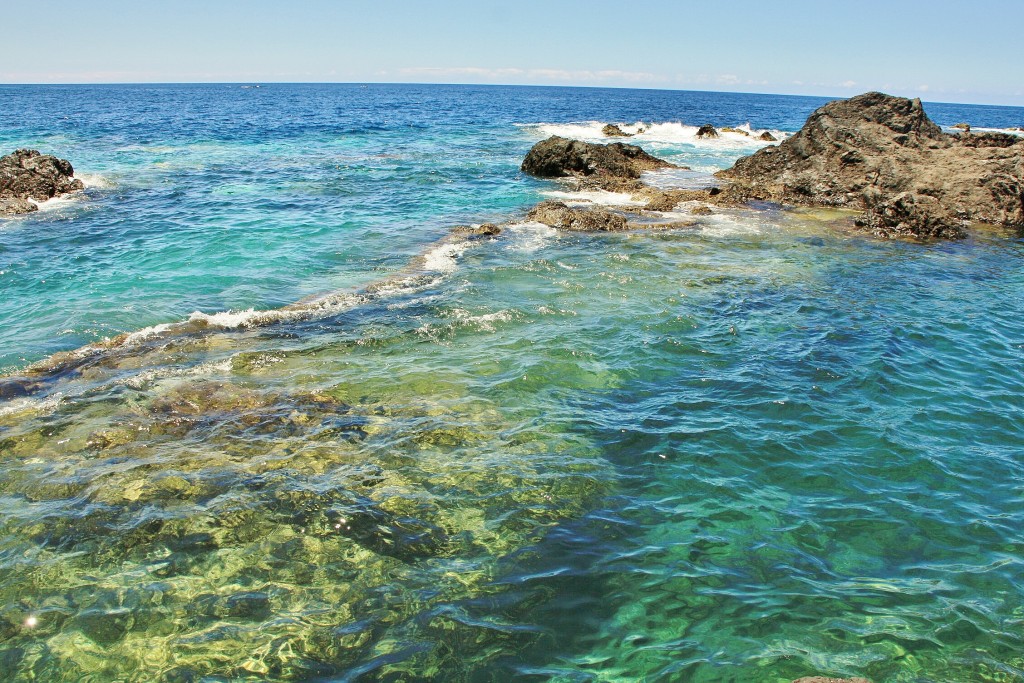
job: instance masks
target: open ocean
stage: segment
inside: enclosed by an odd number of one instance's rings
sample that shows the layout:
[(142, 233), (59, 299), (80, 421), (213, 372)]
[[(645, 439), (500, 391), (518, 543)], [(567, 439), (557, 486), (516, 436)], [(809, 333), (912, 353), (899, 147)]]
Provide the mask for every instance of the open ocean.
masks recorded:
[[(599, 142), (606, 121), (646, 131), (627, 141), (694, 171), (654, 173), (652, 184), (697, 184), (765, 144), (738, 133), (697, 141), (701, 123), (792, 134), (826, 98), (643, 90), (417, 85), (224, 85), (0, 86), (0, 155), (24, 146), (69, 159), (88, 189), (24, 217), (0, 220), (0, 395), (0, 680), (49, 682), (404, 681), (784, 682), (812, 674), (867, 677), (875, 683), (1024, 681), (1024, 239), (1011, 231), (983, 227), (962, 243), (879, 242), (852, 232), (850, 214), (827, 210), (719, 209), (690, 229), (573, 235), (520, 220), (541, 199), (624, 201), (613, 195), (573, 196), (518, 171), (528, 148), (551, 133)], [(998, 129), (1024, 126), (1024, 108), (924, 104), (936, 123)], [(501, 236), (467, 243), (440, 242), (454, 225), (510, 221)], [(132, 333), (121, 347), (87, 346), (122, 333)], [(61, 352), (54, 372), (23, 377)]]

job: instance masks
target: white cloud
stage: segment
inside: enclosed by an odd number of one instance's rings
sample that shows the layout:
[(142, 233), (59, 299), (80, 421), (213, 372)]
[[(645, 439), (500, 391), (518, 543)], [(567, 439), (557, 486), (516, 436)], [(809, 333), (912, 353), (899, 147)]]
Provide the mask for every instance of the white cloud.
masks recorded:
[(850, 89), (848, 88), (854, 88), (857, 84), (854, 80), (847, 80), (840, 83), (839, 87)]

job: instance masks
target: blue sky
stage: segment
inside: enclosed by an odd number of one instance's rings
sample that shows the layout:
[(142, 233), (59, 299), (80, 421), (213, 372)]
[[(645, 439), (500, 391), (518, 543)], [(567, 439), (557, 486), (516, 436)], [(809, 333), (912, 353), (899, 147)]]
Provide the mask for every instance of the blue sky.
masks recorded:
[(0, 72), (1, 83), (174, 82), (428, 82), (608, 86), (761, 92), (847, 96), (873, 89), (935, 101), (1024, 105), (1024, 47), (1019, 36), (1024, 7), (1019, 0), (992, 0), (975, 11), (963, 2), (862, 0), (858, 3), (798, 0), (784, 3), (737, 0), (728, 3), (648, 0), (636, 3), (568, 0), (496, 2), (383, 0), (370, 1), (318, 0), (290, 3), (279, 0), (92, 0), (88, 2), (9, 0), (2, 11), (6, 28)]

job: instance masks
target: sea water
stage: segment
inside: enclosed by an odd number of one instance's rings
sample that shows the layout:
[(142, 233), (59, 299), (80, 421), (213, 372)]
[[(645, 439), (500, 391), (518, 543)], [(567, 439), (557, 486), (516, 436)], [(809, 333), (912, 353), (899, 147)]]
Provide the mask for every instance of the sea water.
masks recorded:
[[(927, 244), (876, 241), (859, 235), (844, 212), (758, 207), (720, 210), (685, 229), (605, 235), (567, 234), (524, 220), (525, 209), (548, 196), (576, 202), (629, 203), (629, 197), (577, 194), (517, 171), (529, 146), (551, 133), (600, 142), (603, 123), (616, 122), (647, 150), (692, 169), (651, 175), (651, 184), (699, 187), (715, 181), (710, 173), (767, 144), (741, 132), (697, 140), (701, 123), (784, 138), (825, 99), (693, 92), (457, 86), (239, 85), (0, 86), (0, 152), (27, 146), (70, 159), (88, 189), (27, 216), (0, 221), (0, 362), (8, 387), (0, 407), (0, 673), (13, 681), (341, 681), (345, 680), (784, 681), (811, 674), (862, 675), (874, 681), (1024, 681), (1024, 332), (1024, 242), (1014, 232), (981, 226), (966, 242)], [(1024, 125), (1022, 109), (925, 104), (937, 123), (1001, 129)], [(444, 241), (452, 225), (507, 222), (502, 235), (468, 242)], [(103, 338), (131, 335), (112, 349)]]

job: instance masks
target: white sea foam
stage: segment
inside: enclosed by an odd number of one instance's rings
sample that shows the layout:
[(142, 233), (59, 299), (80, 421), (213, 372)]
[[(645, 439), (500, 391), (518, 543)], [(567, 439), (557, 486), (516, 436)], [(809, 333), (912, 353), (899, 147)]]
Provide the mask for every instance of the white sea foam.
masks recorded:
[(458, 269), (457, 259), (464, 254), (467, 246), (465, 242), (442, 243), (427, 251), (422, 258), (422, 266), (424, 270), (447, 274), (454, 272)]
[(25, 412), (44, 413), (50, 413), (57, 409), (63, 400), (64, 396), (60, 393), (55, 393), (43, 398), (36, 398), (30, 397), (16, 398), (7, 402), (0, 406), (0, 416), (6, 416)]
[(170, 378), (189, 377), (203, 377), (218, 373), (223, 374), (229, 373), (232, 369), (232, 362), (231, 359), (209, 362), (186, 368), (174, 367), (158, 367), (149, 369), (128, 377), (116, 379), (114, 383), (136, 389), (142, 389), (154, 381)]
[(560, 200), (567, 204), (594, 204), (610, 206), (641, 206), (645, 204), (645, 200), (634, 200), (630, 194), (599, 190), (572, 192), (554, 190), (542, 192), (541, 195)]
[(115, 183), (111, 180), (103, 175), (91, 173), (84, 173), (76, 172), (74, 177), (79, 180), (88, 188), (108, 189), (114, 187)]
[(131, 346), (155, 337), (157, 337), (170, 330), (175, 326), (171, 323), (165, 323), (144, 328), (128, 334), (122, 343), (127, 346)]
[(520, 126), (542, 138), (554, 135), (589, 142), (607, 143), (617, 141), (642, 145), (646, 144), (685, 145), (702, 148), (719, 149), (753, 150), (776, 143), (759, 140), (761, 134), (768, 132), (779, 141), (789, 137), (791, 133), (773, 129), (755, 129), (748, 123), (731, 127), (744, 132), (725, 132), (719, 129), (719, 138), (697, 138), (698, 126), (677, 122), (618, 124), (624, 132), (634, 132), (630, 138), (609, 138), (602, 133), (604, 122), (590, 121), (564, 124), (544, 123)]
[(545, 224), (538, 222), (525, 222), (509, 225), (505, 231), (512, 237), (507, 242), (506, 249), (527, 253), (532, 253), (542, 248), (552, 239), (559, 235), (557, 230)]

